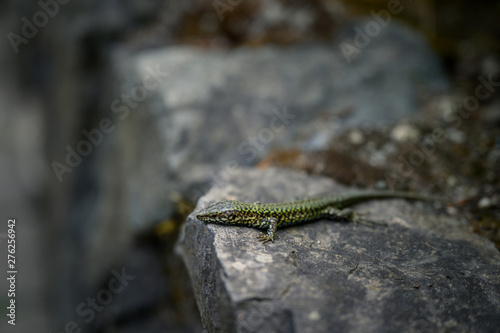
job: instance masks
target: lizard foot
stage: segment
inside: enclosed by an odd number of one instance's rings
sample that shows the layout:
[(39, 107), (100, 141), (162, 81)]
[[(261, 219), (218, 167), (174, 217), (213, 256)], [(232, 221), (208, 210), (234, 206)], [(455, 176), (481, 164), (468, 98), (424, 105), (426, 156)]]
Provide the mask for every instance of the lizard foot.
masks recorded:
[(359, 224), (371, 226), (377, 225), (380, 226), (387, 226), (387, 223), (379, 221), (369, 220), (371, 219), (366, 218), (367, 214), (365, 213), (352, 213), (351, 220), (353, 222), (357, 224)]
[(270, 241), (274, 241), (274, 237), (269, 236), (264, 234), (265, 233), (260, 233), (259, 237), (258, 235), (257, 238), (258, 240), (264, 243), (266, 243)]
[(267, 234), (261, 233), (257, 238), (264, 243), (266, 243), (270, 241), (274, 241), (275, 233), (276, 235), (277, 225), (277, 219), (275, 218), (266, 218), (261, 221), (261, 225), (263, 225), (268, 228)]

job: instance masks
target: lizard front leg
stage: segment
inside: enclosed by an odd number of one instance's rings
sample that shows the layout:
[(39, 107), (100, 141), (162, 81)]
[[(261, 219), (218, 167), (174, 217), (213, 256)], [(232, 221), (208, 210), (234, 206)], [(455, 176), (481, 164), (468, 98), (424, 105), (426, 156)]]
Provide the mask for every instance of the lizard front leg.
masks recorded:
[(266, 228), (268, 229), (266, 234), (262, 233), (258, 236), (257, 237), (258, 239), (264, 243), (266, 243), (270, 241), (274, 241), (274, 238), (277, 230), (278, 222), (277, 224), (277, 220), (278, 219), (269, 217), (262, 220), (261, 221), (260, 225), (262, 228)]

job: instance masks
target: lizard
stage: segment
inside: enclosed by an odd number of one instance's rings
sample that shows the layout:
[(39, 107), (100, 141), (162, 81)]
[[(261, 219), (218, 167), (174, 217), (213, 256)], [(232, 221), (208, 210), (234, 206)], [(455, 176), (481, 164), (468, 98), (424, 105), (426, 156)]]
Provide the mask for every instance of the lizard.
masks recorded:
[(374, 200), (396, 198), (425, 201), (430, 199), (421, 195), (409, 192), (375, 191), (367, 191), (343, 195), (327, 194), (293, 202), (279, 203), (246, 203), (234, 200), (226, 200), (214, 203), (199, 211), (196, 216), (199, 220), (210, 223), (234, 226), (244, 226), (262, 229), (267, 229), (267, 234), (261, 233), (257, 238), (264, 243), (275, 240), (277, 229), (323, 219), (336, 220), (350, 222), (356, 221), (356, 216), (348, 207), (365, 201)]

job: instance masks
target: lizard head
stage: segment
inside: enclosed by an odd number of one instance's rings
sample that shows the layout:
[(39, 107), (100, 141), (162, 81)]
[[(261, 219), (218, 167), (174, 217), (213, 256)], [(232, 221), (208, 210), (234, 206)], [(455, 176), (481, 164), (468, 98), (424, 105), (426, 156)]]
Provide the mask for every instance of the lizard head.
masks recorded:
[(225, 200), (227, 201), (222, 201), (209, 205), (207, 208), (203, 209), (196, 214), (196, 216), (199, 220), (210, 223), (229, 224), (235, 224), (244, 219), (245, 217), (245, 212), (248, 205), (238, 201), (232, 200)]

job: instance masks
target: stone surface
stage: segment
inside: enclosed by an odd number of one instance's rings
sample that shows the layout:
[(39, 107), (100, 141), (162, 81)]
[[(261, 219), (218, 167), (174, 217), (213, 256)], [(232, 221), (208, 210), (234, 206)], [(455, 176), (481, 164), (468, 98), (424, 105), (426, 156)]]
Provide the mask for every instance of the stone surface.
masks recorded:
[[(59, 13), (26, 45), (21, 45), (19, 58), (28, 57), (37, 69), (32, 73), (27, 65), (23, 76), (36, 82), (47, 101), (45, 120), (47, 162), (64, 162), (68, 146), (73, 149), (86, 138), (81, 132), (99, 129), (101, 122), (110, 117), (116, 130), (105, 135), (101, 143), (92, 145), (93, 151), (60, 180), (51, 169), (46, 191), (47, 223), (47, 252), (57, 254), (47, 267), (51, 304), (50, 311), (57, 317), (55, 328), (73, 317), (76, 305), (98, 289), (116, 263), (121, 263), (133, 244), (134, 237), (158, 222), (171, 217), (180, 210), (170, 199), (178, 193), (195, 200), (205, 190), (204, 186), (212, 180), (211, 171), (230, 167), (233, 161), (240, 165), (253, 165), (272, 148), (298, 145), (306, 149), (319, 149), (327, 144), (335, 129), (355, 121), (372, 121), (376, 112), (385, 112), (375, 120), (388, 120), (412, 114), (417, 110), (417, 86), (429, 87), (432, 92), (448, 86), (435, 58), (414, 34), (405, 29), (397, 37), (381, 34), (379, 41), (393, 40), (391, 48), (398, 59), (405, 59), (395, 66), (393, 57), (377, 59), (381, 47), (375, 39), (356, 63), (348, 64), (340, 54), (326, 46), (308, 45), (290, 48), (239, 49), (230, 52), (178, 47), (149, 50), (143, 48), (174, 43), (172, 33), (178, 30), (182, 14), (192, 1), (181, 5), (154, 0), (146, 1), (129, 0), (117, 7), (115, 1), (93, 1), (83, 3), (71, 2), (59, 8)], [(160, 85), (141, 97), (145, 74), (158, 67), (169, 75), (160, 79)], [(282, 112), (286, 108), (295, 115), (295, 122), (271, 133), (274, 109)], [(23, 1), (15, 5), (17, 12), (14, 32), (20, 32), (22, 15), (31, 18), (41, 7), (37, 4), (27, 7)], [(151, 34), (146, 40), (135, 33), (140, 26)], [(249, 144), (255, 136), (259, 140), (253, 149)], [(154, 29), (149, 22), (160, 22)]]
[[(386, 223), (387, 225), (353, 224), (322, 221), (279, 230), (274, 243), (262, 244), (255, 238), (259, 231), (251, 228), (214, 225), (207, 225), (194, 217), (195, 212), (188, 217), (178, 244), (178, 249), (189, 269), (204, 327), (211, 332), (365, 332), (466, 332), (495, 332), (500, 325), (500, 254), (489, 241), (469, 232), (465, 221), (447, 216), (437, 210), (431, 203), (413, 202), (402, 200), (380, 200), (357, 205), (355, 211), (364, 212), (369, 220)], [(236, 199), (248, 202), (279, 202), (326, 192), (346, 193), (347, 189), (328, 179), (278, 169), (254, 170), (237, 170), (226, 185), (214, 188), (198, 201), (197, 211), (212, 202), (227, 199)]]
[[(89, 249), (78, 262), (89, 281), (101, 281), (111, 265), (126, 253), (135, 235), (183, 211), (174, 200), (180, 196), (194, 203), (209, 187), (209, 183), (225, 185), (226, 179), (215, 174), (219, 169), (229, 173), (235, 167), (256, 165), (272, 149), (297, 147), (306, 150), (324, 149), (334, 136), (349, 126), (380, 123), (417, 114), (420, 91), (439, 92), (448, 87), (448, 83), (435, 57), (421, 39), (408, 29), (393, 24), (382, 31), (359, 55), (355, 61), (348, 63), (338, 48), (340, 40), (354, 36), (354, 29), (345, 29), (338, 42), (328, 46), (311, 44), (288, 47), (238, 48), (231, 51), (190, 47), (173, 47), (137, 52), (127, 47), (114, 49), (110, 70), (117, 88), (108, 97), (109, 115), (115, 129), (97, 155), (101, 183), (96, 213), (86, 219), (100, 222), (88, 237)], [(109, 246), (110, 237), (115, 241)]]
[[(160, 222), (184, 211), (176, 205), (175, 198), (182, 197), (194, 203), (209, 187), (210, 182), (222, 184), (226, 181), (214, 173), (220, 170), (230, 171), (234, 167), (255, 165), (272, 149), (297, 147), (306, 150), (324, 149), (335, 135), (348, 126), (381, 123), (417, 114), (420, 91), (439, 92), (449, 86), (436, 59), (419, 37), (407, 29), (392, 24), (385, 29), (349, 64), (340, 52), (336, 41), (331, 47), (313, 44), (290, 47), (237, 48), (231, 51), (190, 47), (173, 47), (137, 52), (126, 47), (114, 49), (110, 70), (116, 87), (108, 99), (109, 114), (99, 119), (112, 119), (113, 131), (108, 134), (98, 153), (92, 156), (99, 167), (99, 200), (94, 197), (79, 201), (97, 205), (94, 210), (82, 205), (76, 213), (81, 219), (74, 222), (78, 230), (87, 221), (99, 221), (97, 227), (83, 231), (82, 247), (90, 249), (78, 261), (78, 268), (88, 276), (87, 281), (100, 281), (109, 269), (128, 249), (134, 236)], [(341, 35), (343, 41), (356, 32), (348, 28)], [(109, 247), (109, 237), (114, 239), (113, 247)], [(109, 255), (102, 259), (102, 253)]]
[(132, 229), (142, 229), (152, 222), (172, 214), (178, 208), (169, 203), (173, 193), (177, 192), (194, 201), (205, 191), (204, 185), (211, 181), (217, 181), (212, 171), (239, 166), (254, 165), (272, 149), (295, 147), (307, 150), (324, 149), (337, 133), (347, 126), (381, 123), (413, 115), (418, 111), (419, 93), (423, 90), (438, 92), (447, 88), (447, 81), (435, 57), (419, 37), (409, 30), (396, 24), (385, 29), (349, 64), (338, 48), (339, 43), (354, 37), (354, 29), (347, 29), (341, 35), (341, 39), (330, 47), (317, 45), (304, 45), (286, 48), (266, 47), (257, 49), (241, 48), (230, 51), (212, 50), (190, 47), (174, 47), (131, 54), (123, 50), (117, 51), (114, 72), (119, 85), (110, 103), (119, 136), (115, 148), (123, 152), (122, 160), (112, 157), (110, 167), (112, 171), (125, 168), (128, 176), (123, 185), (126, 206), (122, 208), (132, 217), (129, 222)]

